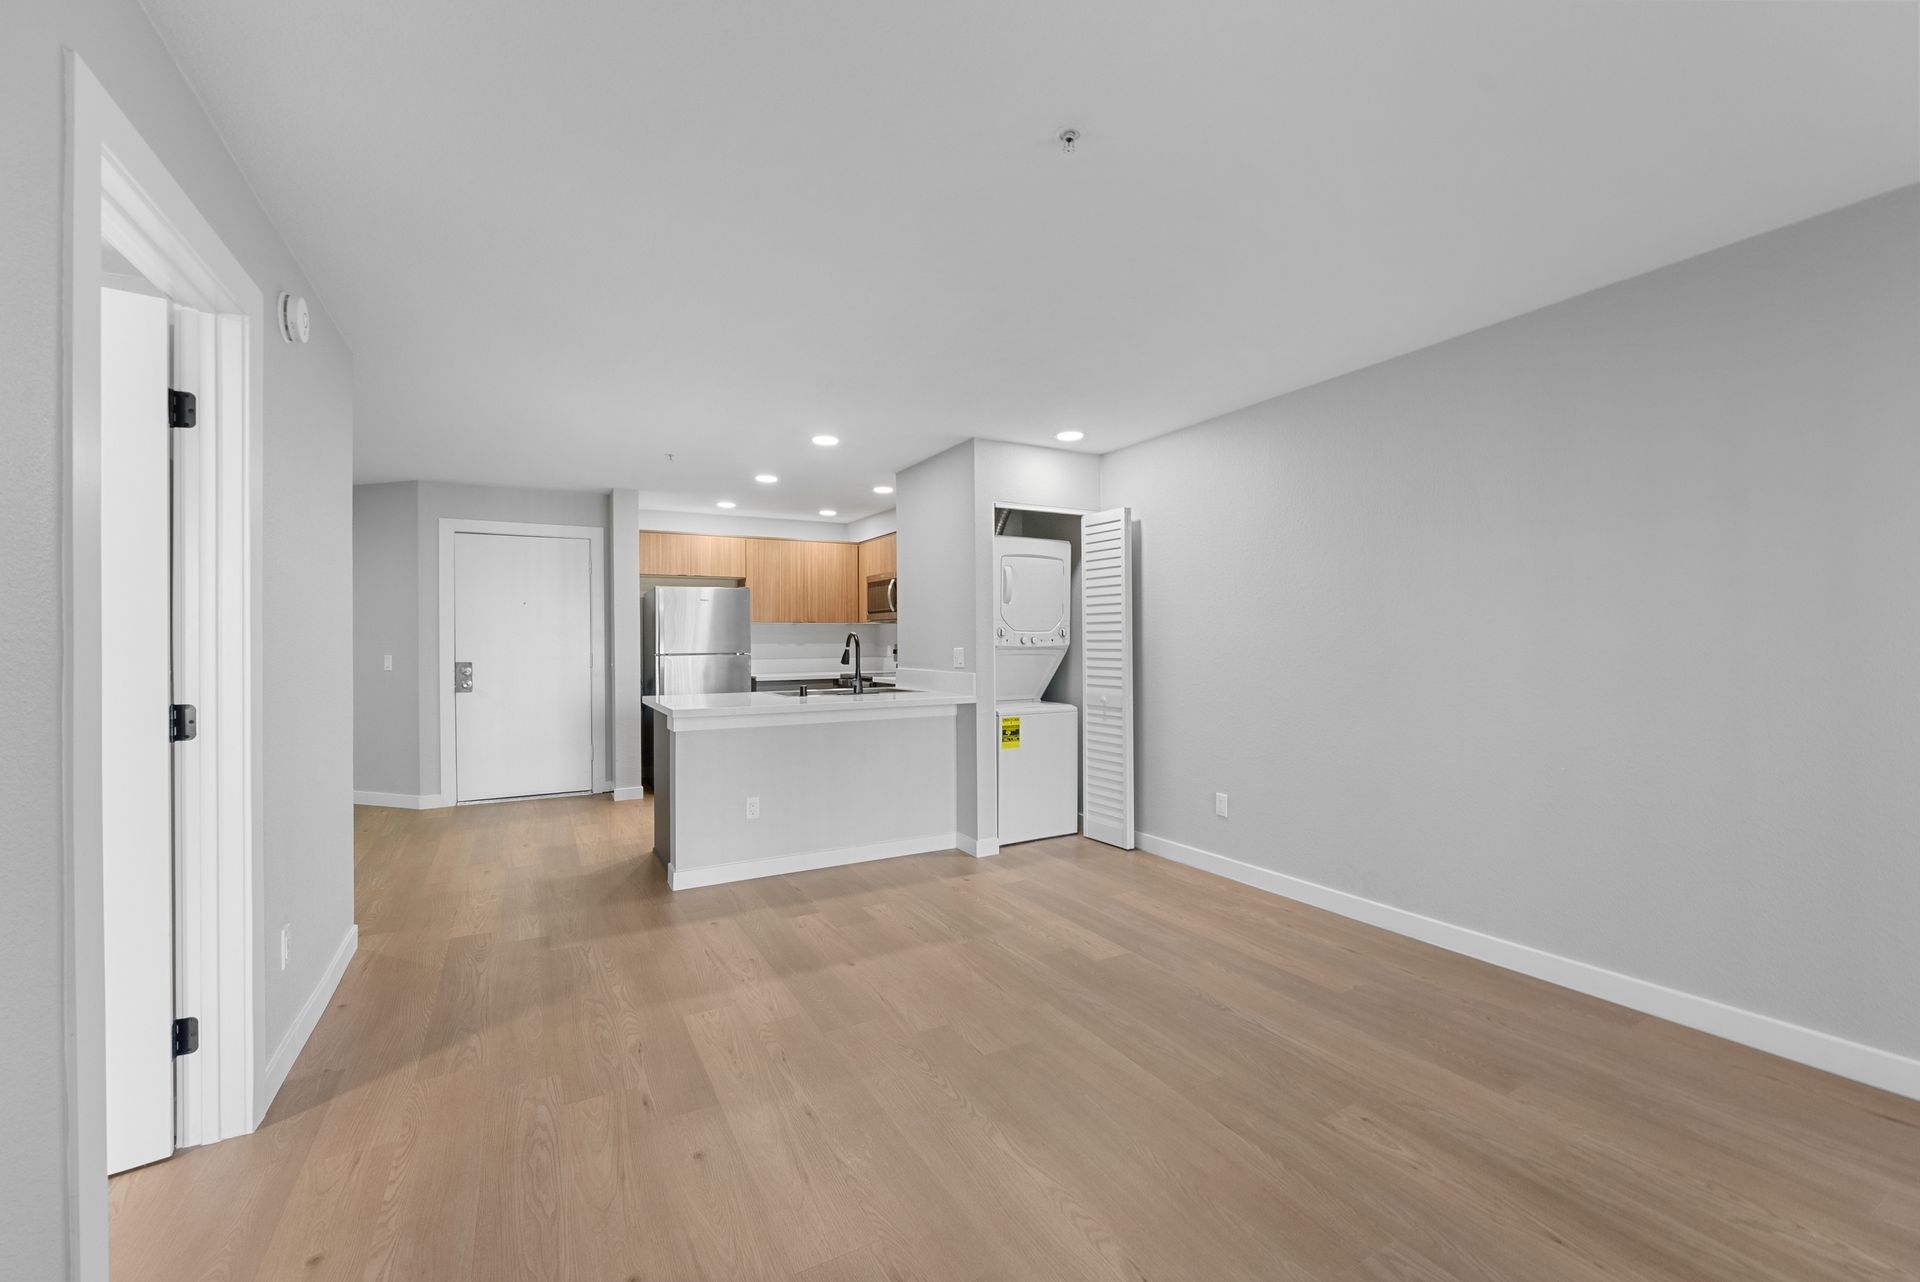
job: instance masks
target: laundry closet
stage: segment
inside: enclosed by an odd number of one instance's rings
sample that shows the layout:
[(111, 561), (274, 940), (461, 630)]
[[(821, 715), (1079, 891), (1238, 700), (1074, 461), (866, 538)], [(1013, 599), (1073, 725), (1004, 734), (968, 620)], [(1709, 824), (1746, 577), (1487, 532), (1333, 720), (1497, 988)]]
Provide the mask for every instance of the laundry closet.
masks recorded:
[(1081, 519), (1079, 514), (1012, 508), (996, 509), (993, 545), (994, 633), (994, 694), (999, 732), (997, 761), (998, 839), (1002, 845), (1078, 833), (1081, 813), (1081, 744), (1079, 630)]

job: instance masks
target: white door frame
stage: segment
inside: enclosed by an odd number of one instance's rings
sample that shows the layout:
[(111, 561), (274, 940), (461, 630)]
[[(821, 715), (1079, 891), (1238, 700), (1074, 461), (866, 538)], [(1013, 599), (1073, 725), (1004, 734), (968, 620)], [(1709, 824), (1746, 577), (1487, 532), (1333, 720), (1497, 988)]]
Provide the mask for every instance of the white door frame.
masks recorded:
[(180, 1144), (202, 1143), (255, 1129), (265, 1103), (258, 1040), (265, 1016), (256, 923), (264, 919), (261, 688), (262, 523), (265, 311), (264, 296), (76, 53), (66, 55), (68, 114), (66, 245), (63, 725), (65, 886), (68, 916), (63, 963), (70, 1258), (76, 1278), (106, 1278), (108, 1213), (104, 1124), (104, 980), (101, 721), (100, 300), (102, 247), (117, 250), (174, 302), (211, 316), (213, 385), (195, 389), (207, 408), (196, 431), (203, 535), (190, 573), (197, 576), (197, 646), (175, 660), (191, 667), (200, 697), (198, 782), (175, 797), (197, 839), (176, 852), (176, 996), (201, 1022), (201, 1049), (176, 1063)]
[[(979, 707), (980, 716), (976, 740), (976, 809), (984, 828), (987, 814), (993, 816), (993, 838), (977, 837), (971, 852), (980, 858), (997, 854), (1000, 847), (998, 828), (998, 724), (994, 693), (997, 688), (997, 650), (994, 644), (994, 607), (990, 604), (996, 593), (992, 555), (996, 512), (1003, 509), (1080, 517), (1092, 514), (1096, 509), (1060, 506), (1010, 499), (995, 499), (986, 507), (986, 547), (981, 551), (981, 580), (983, 593), (976, 608), (981, 611), (976, 622), (977, 681), (982, 692)], [(1082, 644), (1076, 627), (1073, 645)]]
[(438, 643), (439, 661), (429, 679), (435, 683), (439, 713), (440, 787), (436, 805), (456, 805), (456, 703), (452, 685), (455, 598), (454, 559), (455, 535), (462, 533), (495, 534), (587, 539), (590, 559), (592, 706), (591, 715), (593, 792), (612, 791), (608, 750), (604, 530), (595, 526), (555, 525), (441, 517), (439, 524)]

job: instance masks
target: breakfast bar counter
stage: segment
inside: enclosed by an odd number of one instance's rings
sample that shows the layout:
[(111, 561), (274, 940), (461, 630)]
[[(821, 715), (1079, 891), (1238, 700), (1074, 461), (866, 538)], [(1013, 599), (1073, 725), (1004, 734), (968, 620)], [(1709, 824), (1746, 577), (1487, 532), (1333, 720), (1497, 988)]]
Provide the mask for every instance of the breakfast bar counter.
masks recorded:
[(650, 696), (642, 702), (654, 712), (655, 849), (675, 890), (955, 847), (957, 841), (959, 740), (972, 726), (958, 710), (973, 703), (971, 696), (920, 690), (793, 692)]

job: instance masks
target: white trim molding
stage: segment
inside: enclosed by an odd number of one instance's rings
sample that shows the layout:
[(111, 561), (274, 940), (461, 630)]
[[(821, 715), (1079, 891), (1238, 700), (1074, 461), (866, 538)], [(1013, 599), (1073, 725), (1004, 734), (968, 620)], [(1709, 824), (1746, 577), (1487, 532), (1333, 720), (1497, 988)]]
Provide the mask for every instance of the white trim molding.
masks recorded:
[(354, 804), (368, 806), (414, 810), (443, 808), (449, 804), (442, 795), (418, 795), (356, 790), (354, 794)]
[(631, 787), (614, 787), (613, 792), (613, 801), (620, 802), (642, 800), (647, 795), (644, 786), (633, 786)]
[(358, 932), (355, 924), (348, 928), (326, 968), (268, 1061), (266, 1067), (261, 1118), (283, 1084), (335, 993), (357, 948)]
[(439, 662), (432, 683), (438, 694), (440, 793), (448, 804), (457, 804), (455, 700), (450, 679), (454, 657), (455, 586), (454, 581), (455, 534), (470, 533), (587, 540), (589, 545), (592, 695), (591, 727), (593, 792), (610, 791), (610, 747), (606, 637), (605, 529), (597, 526), (556, 525), (444, 517), (439, 520), (438, 643)]
[(107, 1276), (108, 1218), (104, 1129), (105, 1046), (102, 720), (101, 306), (102, 248), (115, 248), (175, 305), (195, 313), (190, 369), (206, 406), (191, 462), (202, 520), (195, 524), (193, 647), (185, 656), (201, 712), (191, 784), (175, 796), (185, 840), (176, 846), (175, 1009), (191, 1009), (201, 1021), (202, 1052), (176, 1063), (176, 1121), (182, 1143), (201, 1143), (249, 1131), (260, 1107), (265, 988), (255, 924), (264, 917), (263, 675), (264, 295), (81, 58), (66, 52), (68, 122), (65, 227), (63, 587), (64, 876), (68, 916), (63, 964), (70, 1275), (96, 1280)]
[(773, 876), (842, 866), (897, 857), (958, 849), (956, 833), (946, 832), (849, 848), (817, 851), (680, 870), (671, 860), (668, 864), (669, 888), (678, 891)]
[(995, 857), (1001, 850), (1000, 843), (995, 839), (984, 839), (960, 833), (956, 839), (956, 848), (964, 853), (977, 858)]
[(1143, 851), (1423, 942), (1910, 1098), (1920, 1099), (1920, 1061), (1748, 1010), (1406, 910), (1141, 831), (1136, 838)]

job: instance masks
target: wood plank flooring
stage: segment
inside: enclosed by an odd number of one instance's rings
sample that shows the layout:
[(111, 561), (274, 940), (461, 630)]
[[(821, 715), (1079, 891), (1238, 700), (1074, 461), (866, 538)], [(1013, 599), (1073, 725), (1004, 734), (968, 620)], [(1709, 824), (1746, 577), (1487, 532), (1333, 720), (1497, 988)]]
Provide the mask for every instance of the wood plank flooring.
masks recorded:
[(260, 1132), (118, 1177), (111, 1183), (114, 1279), (793, 1279), (811, 1282), (1158, 1279), (1348, 1282), (1802, 1282), (1920, 1277), (1920, 1105), (1156, 859), (1070, 838), (1013, 848), (992, 861), (937, 854), (670, 895), (652, 857), (649, 807), (594, 797), (424, 812), (360, 809), (357, 824), (358, 954)]

